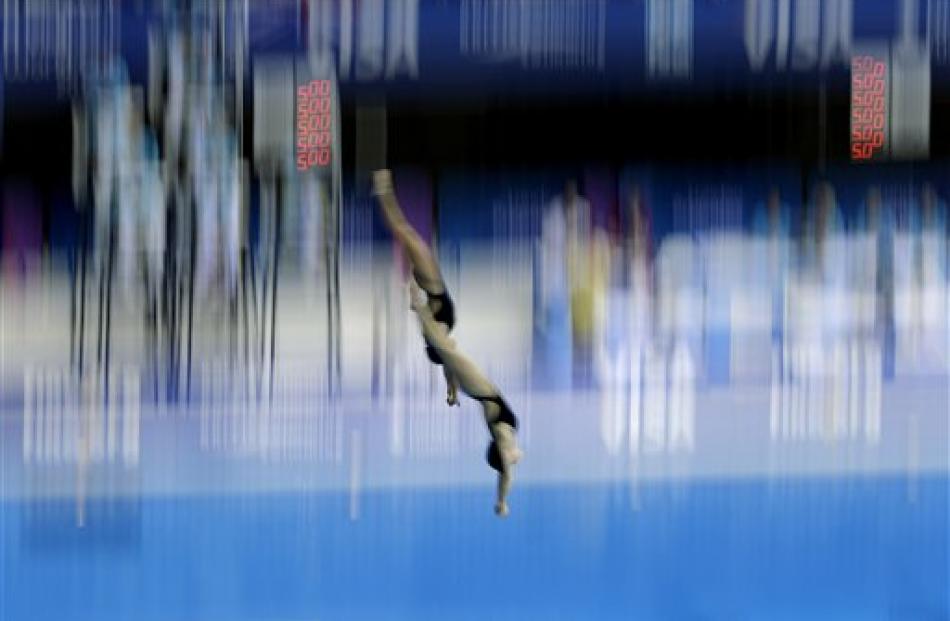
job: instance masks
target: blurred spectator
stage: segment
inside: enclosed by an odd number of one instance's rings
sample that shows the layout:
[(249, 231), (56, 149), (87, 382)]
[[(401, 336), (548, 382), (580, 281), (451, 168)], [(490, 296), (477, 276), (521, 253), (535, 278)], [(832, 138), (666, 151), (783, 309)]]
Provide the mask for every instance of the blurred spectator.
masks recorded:
[(931, 184), (926, 184), (923, 189), (921, 203), (919, 233), (921, 237), (921, 253), (923, 276), (924, 282), (935, 287), (946, 286), (947, 270), (947, 257), (948, 232), (947, 208), (946, 203), (939, 198), (935, 190)]
[(591, 237), (591, 213), (589, 201), (579, 195), (576, 180), (566, 181), (563, 193), (552, 200), (544, 213), (541, 232), (541, 261), (540, 265), (541, 295), (541, 328), (545, 345), (545, 356), (552, 366), (555, 383), (569, 382), (572, 356), (572, 337), (585, 322), (589, 322), (592, 304), (591, 293), (583, 279), (587, 271), (586, 255)]
[(3, 276), (5, 282), (24, 282), (38, 264), (40, 258), (42, 226), (40, 216), (41, 211), (37, 199), (32, 191), (25, 187), (9, 184), (4, 188), (2, 210), (3, 217), (2, 226), (2, 240)]
[(753, 233), (757, 235), (772, 238), (778, 238), (787, 237), (790, 232), (791, 220), (788, 206), (782, 202), (781, 193), (777, 187), (772, 187), (769, 192), (768, 197), (764, 205), (756, 205), (753, 223)]

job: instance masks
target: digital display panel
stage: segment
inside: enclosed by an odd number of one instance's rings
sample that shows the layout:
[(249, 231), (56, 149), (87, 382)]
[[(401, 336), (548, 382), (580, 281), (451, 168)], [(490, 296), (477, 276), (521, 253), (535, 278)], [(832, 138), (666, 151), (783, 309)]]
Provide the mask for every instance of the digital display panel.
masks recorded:
[(305, 171), (314, 168), (326, 168), (331, 162), (332, 129), (333, 125), (332, 89), (330, 80), (323, 79), (310, 81), (297, 87), (296, 102), (296, 166), (299, 171)]
[(888, 120), (887, 97), (888, 66), (886, 62), (871, 55), (858, 55), (851, 60), (851, 159), (855, 161), (870, 161), (884, 154)]

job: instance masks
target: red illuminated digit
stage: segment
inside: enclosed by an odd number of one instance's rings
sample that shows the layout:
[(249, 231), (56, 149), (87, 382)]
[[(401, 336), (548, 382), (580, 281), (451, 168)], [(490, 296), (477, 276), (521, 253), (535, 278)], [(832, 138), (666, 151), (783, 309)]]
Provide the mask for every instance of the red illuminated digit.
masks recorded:
[(883, 79), (874, 79), (871, 88), (872, 92), (879, 95), (884, 93), (884, 86), (885, 84)]
[(872, 72), (874, 76), (878, 78), (882, 78), (885, 74), (886, 68), (884, 63), (879, 61), (874, 63)]
[(318, 162), (318, 155), (317, 150), (310, 150), (307, 155), (307, 161), (310, 166), (315, 166)]
[(883, 112), (884, 108), (884, 98), (881, 96), (875, 98), (873, 104), (873, 108), (875, 112)]
[(330, 80), (319, 80), (318, 87), (319, 95), (324, 97), (328, 97), (330, 93)]
[(321, 166), (327, 166), (330, 161), (330, 147), (323, 147), (318, 152), (317, 164)]
[(317, 115), (318, 123), (318, 129), (324, 131), (329, 130), (330, 126), (330, 115), (328, 114)]
[(301, 171), (308, 169), (308, 164), (307, 157), (306, 153), (298, 154), (297, 161), (297, 169)]
[(317, 145), (320, 147), (324, 147), (329, 146), (330, 142), (330, 133), (326, 131), (320, 131), (315, 134), (317, 137)]
[(323, 98), (319, 98), (314, 101), (313, 112), (320, 114), (325, 114), (329, 113), (330, 109), (330, 99), (325, 97)]
[(857, 160), (862, 159), (862, 149), (860, 144), (856, 143), (851, 146), (851, 155), (852, 159)]
[(884, 125), (884, 116), (881, 112), (873, 115), (872, 126), (874, 129), (879, 130), (883, 129)]
[(872, 138), (871, 143), (872, 147), (878, 148), (882, 146), (884, 141), (884, 135), (883, 131), (875, 131)]

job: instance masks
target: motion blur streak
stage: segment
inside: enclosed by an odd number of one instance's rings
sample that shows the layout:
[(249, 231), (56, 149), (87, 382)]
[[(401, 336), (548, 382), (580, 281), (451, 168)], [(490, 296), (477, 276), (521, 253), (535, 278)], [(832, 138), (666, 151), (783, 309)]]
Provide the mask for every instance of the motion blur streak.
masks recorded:
[[(948, 259), (950, 8), (939, 0), (528, 0), (274, 0), (267, 2), (3, 1), (0, 167), (0, 619), (947, 619), (950, 572), (950, 263)], [(432, 253), (455, 312), (453, 343), (476, 363), (517, 417), (518, 462), (504, 519), (493, 514), (496, 474), (485, 464), (489, 436), (480, 404), (462, 395), (461, 408), (447, 406), (444, 372), (429, 360), (406, 285), (419, 268), (385, 220), (371, 172), (392, 169), (391, 189), (410, 229)]]

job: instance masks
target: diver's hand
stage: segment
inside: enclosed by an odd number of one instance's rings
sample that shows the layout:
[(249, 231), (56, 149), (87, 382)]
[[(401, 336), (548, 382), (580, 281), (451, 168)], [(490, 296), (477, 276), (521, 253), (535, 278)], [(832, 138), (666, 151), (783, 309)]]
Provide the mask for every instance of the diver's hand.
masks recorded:
[(390, 170), (386, 169), (376, 170), (372, 175), (373, 189), (374, 195), (383, 195), (392, 193), (393, 189), (392, 175)]
[(414, 280), (410, 279), (408, 286), (410, 301), (410, 308), (417, 313), (424, 308), (425, 308), (427, 303), (426, 298), (422, 291)]
[(508, 506), (506, 502), (497, 502), (494, 509), (496, 514), (500, 517), (505, 517), (509, 514), (509, 510)]

